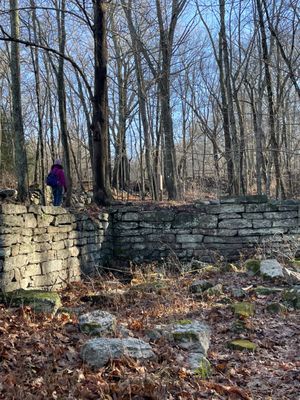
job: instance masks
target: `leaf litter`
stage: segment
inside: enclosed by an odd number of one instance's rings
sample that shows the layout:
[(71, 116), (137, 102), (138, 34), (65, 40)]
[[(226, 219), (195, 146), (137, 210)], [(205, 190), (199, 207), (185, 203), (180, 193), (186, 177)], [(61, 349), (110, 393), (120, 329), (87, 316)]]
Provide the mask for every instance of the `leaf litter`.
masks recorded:
[[(191, 399), (298, 400), (300, 391), (299, 374), (300, 361), (299, 352), (299, 311), (290, 309), (286, 312), (273, 315), (266, 312), (266, 305), (279, 299), (279, 293), (262, 296), (255, 293), (252, 288), (265, 283), (258, 277), (251, 277), (241, 272), (223, 272), (202, 274), (196, 271), (190, 274), (164, 272), (163, 276), (158, 275), (163, 286), (149, 290), (157, 264), (144, 265), (133, 276), (131, 282), (125, 283), (110, 274), (84, 282), (73, 283), (61, 292), (63, 306), (75, 311), (58, 313), (55, 317), (33, 313), (29, 306), (19, 309), (0, 306), (0, 399), (10, 400), (51, 399), (104, 399), (184, 400)], [(142, 363), (127, 357), (113, 361), (99, 370), (93, 370), (83, 363), (80, 357), (80, 347), (90, 338), (79, 330), (76, 309), (81, 309), (85, 312), (100, 309), (111, 312), (117, 317), (118, 323), (130, 330), (132, 336), (144, 339), (147, 332), (157, 324), (165, 324), (188, 319), (199, 319), (211, 326), (212, 335), (208, 358), (212, 365), (212, 375), (206, 380), (190, 374), (184, 366), (182, 350), (176, 348), (163, 338), (150, 342), (157, 356), (156, 360)], [(245, 301), (255, 304), (255, 315), (244, 321), (245, 329), (238, 333), (233, 329), (236, 319), (231, 304), (238, 301), (232, 294), (232, 288), (248, 288)], [(199, 278), (208, 280), (214, 284), (222, 283), (224, 294), (196, 300), (189, 291), (190, 284)], [(227, 343), (238, 337), (253, 341), (259, 348), (253, 353), (228, 349)], [(86, 300), (87, 294), (107, 293), (112, 294), (117, 290), (123, 290), (126, 296), (116, 296), (115, 301), (97, 304)], [(121, 332), (114, 332), (117, 337)]]

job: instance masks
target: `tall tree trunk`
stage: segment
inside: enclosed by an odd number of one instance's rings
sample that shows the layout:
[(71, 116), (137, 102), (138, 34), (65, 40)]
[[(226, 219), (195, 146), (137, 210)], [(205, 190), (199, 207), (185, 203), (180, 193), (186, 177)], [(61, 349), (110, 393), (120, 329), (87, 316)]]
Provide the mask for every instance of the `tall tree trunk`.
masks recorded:
[(146, 165), (147, 175), (149, 182), (151, 194), (153, 199), (158, 200), (158, 193), (157, 180), (154, 175), (153, 168), (153, 163), (151, 155), (151, 144), (150, 131), (149, 124), (147, 116), (147, 102), (146, 91), (142, 68), (141, 53), (142, 53), (141, 44), (137, 36), (134, 26), (132, 18), (132, 0), (129, 0), (127, 6), (123, 0), (122, 0), (122, 5), (127, 19), (132, 42), (134, 55), (136, 77), (137, 81), (138, 89), (138, 98), (140, 115), (143, 128), (144, 137), (145, 145), (145, 159)]
[(270, 140), (271, 150), (273, 157), (275, 171), (276, 187), (276, 197), (279, 197), (279, 193), (281, 189), (281, 195), (284, 199), (285, 195), (285, 191), (283, 183), (281, 177), (280, 165), (279, 160), (279, 148), (278, 143), (276, 138), (275, 125), (275, 119), (273, 97), (272, 84), (270, 71), (269, 66), (269, 58), (267, 41), (264, 22), (263, 13), (261, 4), (261, 0), (256, 1), (259, 19), (259, 23), (261, 34), (261, 42), (263, 54), (263, 60), (264, 64), (266, 85), (267, 89), (268, 105), (269, 129), (270, 129)]
[[(13, 119), (14, 137), (15, 149), (16, 171), (18, 182), (18, 199), (21, 201), (25, 201), (28, 197), (28, 176), (26, 152), (23, 125), (21, 97), (20, 68), (20, 63), (19, 44), (15, 41), (11, 41), (11, 76), (13, 112)], [(19, 27), (18, 0), (10, 0), (10, 12), (11, 36), (15, 39), (19, 39)]]
[[(31, 48), (33, 64), (35, 79), (35, 85), (37, 105), (38, 129), (38, 140), (39, 146), (38, 150), (37, 155), (40, 155), (40, 185), (42, 192), (42, 201), (45, 206), (45, 171), (44, 148), (44, 142), (43, 133), (42, 118), (41, 99), (40, 80), (40, 76), (39, 57), (38, 50), (35, 46), (35, 48)], [(38, 43), (37, 26), (36, 9), (35, 0), (30, 0), (30, 5), (32, 8), (32, 18), (34, 38), (35, 43)], [(34, 183), (38, 183), (37, 181)]]
[[(58, 65), (57, 76), (57, 86), (58, 94), (59, 110), (60, 124), (62, 144), (64, 155), (64, 162), (67, 179), (68, 183), (65, 204), (66, 206), (70, 206), (71, 202), (72, 188), (72, 181), (70, 161), (70, 153), (69, 148), (67, 127), (66, 104), (65, 79), (64, 78), (64, 58), (60, 56)], [(57, 11), (57, 16), (59, 32), (59, 50), (62, 55), (66, 54), (65, 53), (66, 33), (65, 28), (65, 8), (66, 0), (61, 0), (61, 9)]]
[(93, 117), (92, 118), (93, 144), (94, 158), (93, 156), (94, 168), (94, 201), (100, 205), (104, 205), (109, 203), (111, 199), (111, 195), (109, 175), (108, 164), (108, 114), (107, 81), (107, 49), (106, 26), (106, 5), (103, 0), (94, 0), (94, 47), (95, 56), (94, 79)]
[(173, 0), (172, 7), (172, 16), (169, 28), (165, 27), (164, 24), (160, 0), (156, 0), (156, 5), (160, 36), (160, 50), (162, 58), (161, 64), (161, 68), (158, 83), (161, 106), (161, 114), (164, 137), (164, 174), (169, 200), (175, 200), (181, 197), (180, 189), (178, 185), (178, 178), (176, 162), (176, 154), (174, 140), (173, 124), (170, 100), (170, 86), (171, 64), (174, 37), (175, 29), (179, 15), (183, 8), (186, 2), (185, 0)]
[(229, 59), (227, 39), (226, 35), (225, 16), (225, 0), (220, 0), (219, 4), (220, 12), (220, 34), (221, 58), (220, 62), (224, 63), (223, 64), (224, 70), (224, 75), (223, 75), (226, 94), (227, 106), (229, 128), (229, 132), (231, 137), (233, 154), (232, 155), (232, 160), (234, 164), (233, 185), (233, 194), (238, 195), (240, 192), (240, 153), (239, 144), (238, 142), (236, 124), (234, 112), (233, 99), (233, 95), (231, 81), (231, 76), (232, 72), (230, 68)]

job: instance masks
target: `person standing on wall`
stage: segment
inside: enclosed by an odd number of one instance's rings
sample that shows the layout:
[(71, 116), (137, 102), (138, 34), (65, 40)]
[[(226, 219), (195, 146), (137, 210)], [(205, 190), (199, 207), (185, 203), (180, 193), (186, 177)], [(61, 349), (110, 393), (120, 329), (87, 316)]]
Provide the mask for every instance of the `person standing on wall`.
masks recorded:
[(65, 176), (63, 168), (62, 163), (60, 160), (56, 160), (54, 164), (52, 166), (49, 174), (46, 181), (47, 185), (51, 187), (52, 188), (53, 200), (53, 205), (56, 206), (60, 206), (62, 202), (63, 195), (63, 191), (66, 191), (67, 189)]

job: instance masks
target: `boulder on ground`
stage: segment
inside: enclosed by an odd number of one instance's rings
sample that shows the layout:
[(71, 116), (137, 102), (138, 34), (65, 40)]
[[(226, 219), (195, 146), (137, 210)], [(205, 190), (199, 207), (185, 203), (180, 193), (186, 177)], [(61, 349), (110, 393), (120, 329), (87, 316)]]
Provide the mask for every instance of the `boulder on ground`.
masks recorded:
[(100, 310), (94, 310), (94, 311), (81, 315), (80, 315), (78, 319), (80, 330), (85, 333), (91, 335), (103, 336), (112, 332), (113, 332), (116, 326), (116, 319), (113, 315), (108, 312)]
[(213, 284), (207, 280), (197, 280), (192, 283), (189, 289), (191, 293), (195, 293), (197, 294), (202, 293), (208, 289), (214, 286), (213, 285)]
[(95, 338), (86, 342), (81, 349), (81, 356), (84, 362), (95, 368), (100, 368), (106, 365), (111, 360), (119, 359), (124, 356), (128, 356), (138, 360), (155, 359), (155, 355), (150, 345), (142, 340), (135, 338), (117, 339), (119, 338)]
[(34, 312), (40, 312), (49, 313), (54, 315), (61, 306), (61, 300), (59, 294), (53, 291), (33, 290), (18, 289), (14, 291), (0, 294), (0, 301), (2, 301), (9, 306), (17, 307), (28, 306), (32, 308)]
[(287, 305), (292, 307), (296, 309), (300, 309), (300, 285), (297, 285), (293, 287), (285, 291), (284, 290), (283, 297), (282, 297), (284, 301)]
[(282, 265), (275, 259), (270, 259), (266, 260), (262, 260), (260, 266), (260, 272), (263, 276), (271, 278), (280, 278), (284, 277)]

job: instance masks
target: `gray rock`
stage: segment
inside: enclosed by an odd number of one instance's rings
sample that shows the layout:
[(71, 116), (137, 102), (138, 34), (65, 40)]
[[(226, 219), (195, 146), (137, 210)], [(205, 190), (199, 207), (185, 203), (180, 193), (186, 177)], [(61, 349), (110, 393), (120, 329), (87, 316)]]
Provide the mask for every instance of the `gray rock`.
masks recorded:
[(190, 353), (187, 360), (188, 364), (188, 368), (193, 374), (198, 376), (203, 379), (204, 379), (208, 378), (211, 374), (212, 372), (212, 368), (210, 363), (205, 356), (201, 353)]
[(210, 337), (211, 333), (210, 329), (207, 325), (200, 321), (194, 320), (195, 321), (184, 320), (169, 327), (168, 328), (170, 335), (173, 340), (180, 348), (194, 352), (201, 353), (206, 355), (210, 344)]
[(300, 273), (298, 272), (296, 272), (284, 267), (283, 270), (284, 278), (289, 284), (296, 285), (300, 284)]
[(282, 265), (275, 259), (271, 259), (267, 260), (262, 260), (260, 266), (260, 273), (264, 276), (272, 278), (277, 278), (284, 277)]
[(81, 315), (78, 320), (81, 331), (88, 334), (101, 336), (110, 333), (115, 330), (116, 324), (116, 318), (111, 314), (105, 311), (99, 310), (94, 311)]
[(29, 290), (19, 289), (14, 291), (1, 294), (2, 299), (10, 306), (19, 306), (23, 307), (25, 305), (30, 306), (34, 312), (41, 313), (49, 313), (54, 315), (61, 306), (61, 301), (60, 297), (58, 293), (54, 292), (39, 290)]
[(110, 339), (108, 338), (97, 338), (87, 341), (83, 346), (81, 352), (81, 357), (86, 363), (95, 368), (100, 368), (106, 365), (109, 360), (119, 359), (124, 356), (128, 356), (139, 360), (143, 360), (155, 358), (155, 355), (150, 345), (142, 340), (134, 338), (119, 339), (115, 338)]
[(213, 287), (213, 284), (210, 282), (206, 280), (198, 280), (194, 282), (193, 282), (190, 287), (189, 289), (191, 293), (201, 293), (210, 288)]
[(300, 285), (297, 285), (292, 288), (287, 290), (283, 293), (283, 299), (286, 304), (295, 308), (296, 309), (300, 309)]

